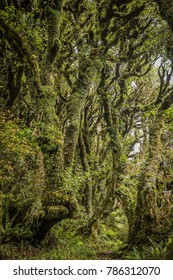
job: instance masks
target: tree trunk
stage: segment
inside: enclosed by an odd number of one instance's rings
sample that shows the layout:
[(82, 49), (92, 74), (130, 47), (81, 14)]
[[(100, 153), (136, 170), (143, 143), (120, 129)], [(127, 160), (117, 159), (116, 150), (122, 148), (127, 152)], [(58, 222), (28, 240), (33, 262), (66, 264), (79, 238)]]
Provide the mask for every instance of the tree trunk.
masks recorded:
[(156, 117), (150, 130), (149, 149), (149, 155), (147, 160), (142, 168), (141, 173), (139, 179), (138, 186), (137, 203), (135, 213), (135, 217), (134, 221), (133, 230), (129, 236), (130, 243), (134, 244), (142, 242), (147, 242), (148, 237), (155, 236), (159, 236), (159, 221), (157, 203), (157, 195), (156, 181), (160, 160), (160, 149), (161, 135), (163, 123), (163, 116), (159, 113)]

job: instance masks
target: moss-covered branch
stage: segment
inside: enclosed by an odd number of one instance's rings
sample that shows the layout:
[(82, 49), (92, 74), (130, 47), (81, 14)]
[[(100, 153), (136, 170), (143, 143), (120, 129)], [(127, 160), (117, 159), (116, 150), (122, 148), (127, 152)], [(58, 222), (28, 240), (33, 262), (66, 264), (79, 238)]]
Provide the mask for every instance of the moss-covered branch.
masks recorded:
[(60, 29), (62, 13), (62, 8), (63, 0), (59, 1), (52, 1), (52, 5), (46, 5), (44, 10), (45, 10), (46, 19), (47, 31), (48, 39), (47, 48), (43, 58), (42, 67), (42, 83), (45, 84), (49, 81), (50, 83), (50, 76), (52, 72), (54, 64), (56, 61), (57, 56), (61, 48), (60, 33)]
[(35, 86), (40, 93), (41, 89), (41, 86), (39, 68), (37, 58), (30, 48), (29, 44), (22, 37), (11, 25), (7, 23), (3, 16), (4, 15), (0, 13), (0, 24), (3, 29), (6, 39), (7, 37), (8, 42), (14, 51), (19, 55), (20, 59), (26, 59), (27, 62), (30, 67), (32, 73)]

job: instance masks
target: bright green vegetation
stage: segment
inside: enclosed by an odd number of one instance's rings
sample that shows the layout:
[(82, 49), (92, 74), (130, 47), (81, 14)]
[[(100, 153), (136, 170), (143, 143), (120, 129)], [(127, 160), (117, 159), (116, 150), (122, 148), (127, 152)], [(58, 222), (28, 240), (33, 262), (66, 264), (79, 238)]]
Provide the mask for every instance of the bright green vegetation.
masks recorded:
[(173, 88), (173, 10), (172, 1), (130, 0), (73, 0), (2, 0), (0, 4), (0, 147), (1, 151), (0, 164), (0, 258), (5, 259), (168, 259), (173, 258)]

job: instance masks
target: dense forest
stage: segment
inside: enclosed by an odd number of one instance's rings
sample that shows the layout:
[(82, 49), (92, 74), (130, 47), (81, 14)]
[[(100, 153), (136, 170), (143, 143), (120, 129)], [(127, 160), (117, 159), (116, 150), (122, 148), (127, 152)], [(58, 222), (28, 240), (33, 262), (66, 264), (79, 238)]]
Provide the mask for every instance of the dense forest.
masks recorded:
[(29, 0), (0, 0), (0, 191), (0, 259), (173, 259), (173, 68), (173, 4), (172, 0)]

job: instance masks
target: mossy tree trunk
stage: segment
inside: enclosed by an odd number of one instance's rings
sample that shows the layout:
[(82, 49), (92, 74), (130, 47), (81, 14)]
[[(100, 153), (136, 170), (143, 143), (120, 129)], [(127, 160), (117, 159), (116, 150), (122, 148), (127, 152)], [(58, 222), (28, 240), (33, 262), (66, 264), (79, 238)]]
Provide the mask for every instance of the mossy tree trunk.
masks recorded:
[(96, 75), (95, 70), (97, 69), (93, 69), (92, 61), (88, 60), (88, 59), (84, 57), (82, 58), (86, 61), (81, 63), (81, 67), (79, 70), (79, 76), (76, 82), (73, 92), (70, 97), (68, 101), (67, 111), (68, 117), (68, 122), (64, 139), (64, 165), (65, 167), (69, 167), (73, 166), (74, 157), (76, 148), (76, 146), (78, 142), (80, 127), (81, 113), (84, 108), (84, 106), (86, 99), (87, 95), (89, 94), (94, 75)]
[(135, 243), (135, 242), (139, 243), (140, 242), (147, 241), (147, 238), (153, 235), (159, 235), (159, 222), (157, 202), (158, 193), (156, 185), (156, 180), (158, 172), (160, 162), (161, 136), (163, 124), (163, 114), (158, 114), (155, 118), (151, 127), (150, 126), (149, 141), (149, 153), (148, 157), (146, 161), (143, 165), (139, 179), (138, 186), (137, 203), (135, 213), (135, 217), (133, 229), (129, 236), (129, 240)]
[(167, 71), (163, 71), (162, 76), (160, 72), (161, 85), (159, 93), (157, 98), (155, 102), (155, 110), (156, 114), (150, 127), (149, 134), (148, 156), (146, 160), (141, 169), (138, 185), (138, 191), (136, 208), (134, 220), (133, 229), (131, 236), (129, 234), (129, 242), (132, 244), (143, 242), (148, 242), (148, 237), (152, 237), (158, 241), (162, 239), (161, 230), (159, 223), (159, 214), (157, 202), (158, 202), (158, 192), (156, 182), (158, 173), (159, 165), (161, 161), (161, 149), (162, 145), (161, 140), (161, 136), (163, 131), (164, 121), (164, 115), (165, 111), (169, 109), (172, 105), (173, 101), (173, 92), (169, 85), (171, 75), (169, 75)]
[(66, 192), (63, 187), (63, 156), (62, 135), (59, 128), (59, 121), (55, 109), (57, 97), (55, 86), (55, 75), (57, 75), (54, 64), (56, 63), (61, 48), (60, 35), (60, 30), (63, 1), (53, 1), (52, 5), (45, 6), (45, 11), (48, 37), (47, 48), (44, 55), (40, 69), (41, 69), (40, 82), (41, 80), (41, 93), (37, 97), (38, 107), (36, 128), (38, 135), (38, 142), (43, 154), (43, 158), (45, 175), (45, 183), (44, 192), (42, 195), (42, 201), (44, 214), (42, 218), (39, 219), (34, 230), (34, 238), (38, 240), (42, 240), (54, 225), (63, 219), (71, 217), (76, 207), (76, 203), (71, 194)]
[[(21, 216), (20, 213), (21, 209), (17, 209), (17, 204), (13, 207), (13, 202), (8, 198), (8, 202), (3, 210), (5, 214), (12, 220), (11, 227), (16, 228), (20, 223), (24, 229), (29, 223), (29, 227), (32, 232), (29, 236), (22, 237), (35, 242), (43, 239), (50, 230), (51, 227), (61, 220), (71, 216), (75, 209), (75, 202), (70, 194), (64, 191), (62, 183), (62, 169), (63, 165), (62, 146), (62, 136), (59, 129), (59, 123), (55, 108), (57, 95), (54, 82), (55, 78), (55, 69), (54, 65), (56, 61), (61, 47), (60, 36), (60, 29), (63, 1), (52, 1), (52, 3), (44, 6), (43, 10), (47, 29), (47, 46), (41, 62), (35, 53), (31, 49), (28, 42), (25, 42), (21, 35), (7, 22), (3, 13), (1, 14), (0, 23), (4, 31), (4, 35), (11, 47), (17, 54), (29, 70), (29, 79), (31, 82), (31, 97), (34, 91), (35, 100), (35, 119), (32, 125), (33, 133), (41, 150), (37, 155), (37, 158), (40, 158), (37, 175), (41, 173), (46, 175), (42, 177), (42, 185), (39, 189), (39, 195), (38, 199), (40, 204), (38, 214), (31, 220), (32, 214), (28, 219), (28, 203), (25, 208), (23, 205)], [(13, 86), (13, 83), (9, 85), (10, 93), (10, 98), (6, 105), (6, 109), (12, 106), (20, 91), (20, 84), (22, 73), (17, 74), (18, 84)], [(14, 77), (11, 77), (11, 81), (13, 82)], [(11, 94), (12, 89), (14, 97)], [(30, 206), (32, 212), (32, 203)], [(13, 75), (12, 71), (8, 72)], [(13, 235), (12, 238), (16, 239)]]
[(92, 181), (89, 175), (90, 173), (90, 168), (88, 160), (86, 147), (84, 142), (82, 128), (80, 128), (79, 139), (79, 145), (81, 162), (83, 167), (83, 170), (88, 174), (85, 185), (83, 191), (83, 204), (86, 210), (86, 212), (89, 218), (91, 218), (93, 211), (93, 192)]

